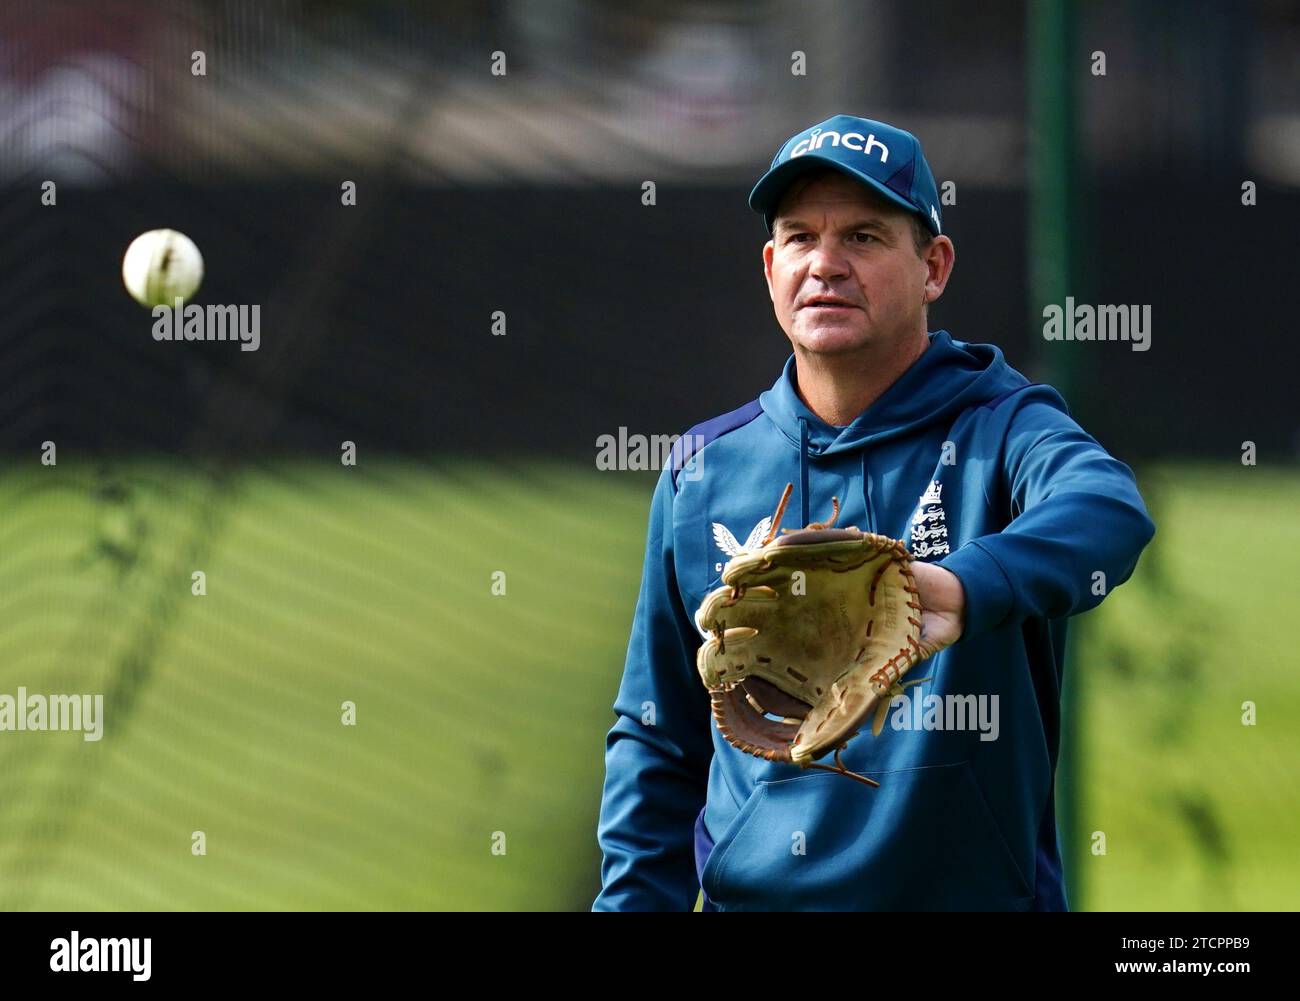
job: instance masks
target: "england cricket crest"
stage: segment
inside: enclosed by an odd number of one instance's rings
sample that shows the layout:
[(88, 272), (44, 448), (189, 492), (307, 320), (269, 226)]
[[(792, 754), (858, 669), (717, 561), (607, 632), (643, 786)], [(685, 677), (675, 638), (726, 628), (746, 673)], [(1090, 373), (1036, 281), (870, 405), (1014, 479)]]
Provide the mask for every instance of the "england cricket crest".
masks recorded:
[(912, 555), (918, 559), (950, 554), (946, 516), (941, 500), (942, 486), (936, 481), (932, 481), (927, 490), (921, 497), (912, 521), (910, 549)]

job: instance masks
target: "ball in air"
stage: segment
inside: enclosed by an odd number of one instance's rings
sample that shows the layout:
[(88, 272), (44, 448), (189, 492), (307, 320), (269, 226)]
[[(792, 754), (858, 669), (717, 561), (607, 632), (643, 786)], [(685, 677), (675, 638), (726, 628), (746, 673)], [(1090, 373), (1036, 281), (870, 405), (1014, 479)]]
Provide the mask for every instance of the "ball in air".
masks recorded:
[(176, 298), (187, 299), (197, 291), (203, 276), (203, 259), (196, 245), (184, 234), (172, 229), (156, 229), (141, 234), (132, 241), (123, 259), (122, 274), (127, 290), (141, 304), (150, 308), (160, 305), (173, 305)]

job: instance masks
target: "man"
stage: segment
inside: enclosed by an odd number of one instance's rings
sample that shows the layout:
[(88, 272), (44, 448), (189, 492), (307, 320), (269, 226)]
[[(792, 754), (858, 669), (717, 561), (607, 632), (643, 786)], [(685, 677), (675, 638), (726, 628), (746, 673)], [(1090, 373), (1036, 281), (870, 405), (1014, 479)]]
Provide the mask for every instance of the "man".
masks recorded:
[[(653, 499), (643, 579), (606, 756), (607, 771), (598, 834), (605, 858), (596, 910), (689, 910), (702, 887), (707, 910), (897, 909), (1065, 910), (1066, 902), (1053, 809), (1067, 616), (1092, 608), (1129, 576), (1154, 531), (1130, 471), (1073, 422), (1060, 395), (1010, 369), (998, 348), (927, 331), (925, 308), (942, 294), (954, 264), (953, 242), (942, 233), (935, 182), (915, 136), (879, 122), (838, 115), (789, 139), (749, 197), (772, 233), (762, 259), (775, 314), (794, 351), (777, 381), (757, 401), (691, 429), (661, 476)], [(844, 765), (881, 783), (878, 788), (742, 753), (718, 734), (694, 659), (702, 638), (691, 618), (735, 550), (755, 545), (785, 483), (792, 483), (801, 526), (830, 517), (833, 496), (842, 504), (838, 523), (903, 540), (913, 555), (924, 639), (946, 648), (913, 670), (931, 679), (900, 697), (879, 737), (865, 733), (846, 744)]]

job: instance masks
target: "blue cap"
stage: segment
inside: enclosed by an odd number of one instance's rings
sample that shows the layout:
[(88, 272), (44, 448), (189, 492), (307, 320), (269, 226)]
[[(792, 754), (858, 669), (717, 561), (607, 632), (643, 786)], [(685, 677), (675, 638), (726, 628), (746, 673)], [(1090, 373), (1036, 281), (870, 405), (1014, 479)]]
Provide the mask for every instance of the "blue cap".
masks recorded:
[(866, 184), (887, 200), (921, 216), (936, 236), (941, 232), (938, 191), (933, 175), (915, 136), (885, 123), (839, 114), (795, 135), (780, 148), (771, 165), (749, 195), (749, 207), (763, 215), (768, 231), (772, 231), (774, 213), (789, 184), (799, 175), (815, 169), (830, 167)]

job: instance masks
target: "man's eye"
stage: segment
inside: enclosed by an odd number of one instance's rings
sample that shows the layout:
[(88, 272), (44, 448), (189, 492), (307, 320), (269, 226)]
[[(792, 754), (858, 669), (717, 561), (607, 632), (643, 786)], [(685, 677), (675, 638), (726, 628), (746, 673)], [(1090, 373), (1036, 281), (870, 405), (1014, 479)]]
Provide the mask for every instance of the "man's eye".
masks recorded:
[(794, 233), (789, 238), (789, 242), (798, 242), (806, 238), (811, 238), (811, 234), (803, 233)]
[(857, 242), (864, 243), (870, 240), (875, 240), (876, 238), (873, 234), (861, 231), (852, 234)]

